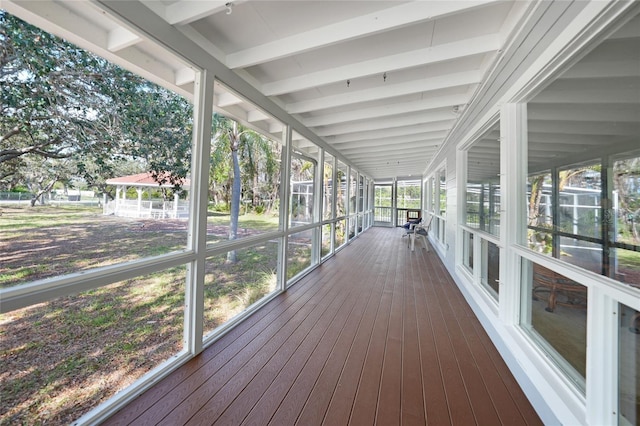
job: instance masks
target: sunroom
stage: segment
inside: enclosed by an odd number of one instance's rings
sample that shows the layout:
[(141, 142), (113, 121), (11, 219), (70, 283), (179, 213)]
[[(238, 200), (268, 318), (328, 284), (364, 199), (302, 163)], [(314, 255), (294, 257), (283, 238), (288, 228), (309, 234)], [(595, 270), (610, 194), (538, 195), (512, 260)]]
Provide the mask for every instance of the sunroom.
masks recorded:
[[(332, 298), (309, 299), (346, 325), (372, 294), (397, 294), (375, 282), (407, 284), (411, 292), (425, 291), (425, 310), (438, 309), (443, 322), (420, 315), (421, 297), (390, 302), (385, 341), (407, 344), (410, 326), (447, 330), (446, 341), (465, 341), (475, 368), (483, 368), (477, 347), (492, 346), (499, 359), (492, 362), (489, 375), (514, 378), (513, 407), (499, 411), (506, 397), (487, 391), (499, 424), (638, 424), (640, 422), (640, 6), (632, 1), (2, 1), (1, 10), (56, 35), (184, 98), (191, 107), (188, 219), (179, 227), (151, 227), (146, 221), (105, 222), (105, 227), (84, 228), (68, 221), (59, 227), (92, 236), (127, 235), (95, 258), (72, 248), (61, 257), (48, 257), (40, 279), (19, 279), (25, 262), (42, 263), (41, 255), (7, 249), (7, 271), (14, 278), (0, 291), (3, 328), (12, 331), (12, 348), (3, 348), (8, 357), (34, 344), (29, 326), (50, 330), (53, 314), (77, 320), (75, 306), (88, 299), (97, 336), (117, 336), (114, 347), (81, 348), (95, 365), (95, 381), (114, 375), (129, 376), (107, 395), (97, 382), (91, 385), (94, 402), (80, 410), (76, 424), (135, 423), (147, 412), (148, 423), (488, 423), (493, 418), (469, 395), (470, 416), (452, 400), (430, 399), (425, 372), (421, 388), (405, 388), (406, 374), (394, 395), (379, 388), (372, 408), (355, 398), (346, 421), (311, 404), (348, 385), (349, 367), (363, 372), (367, 363), (344, 364), (330, 394), (322, 393), (323, 375), (312, 377), (304, 409), (286, 418), (287, 402), (303, 395), (294, 386), (270, 412), (274, 417), (260, 418), (276, 379), (256, 398), (249, 387), (220, 409), (200, 402), (202, 409), (179, 417), (189, 398), (161, 419), (143, 401), (161, 402), (172, 380), (200, 369), (204, 353), (223, 353), (223, 344), (256, 324), (266, 328), (274, 306), (299, 303), (305, 288), (321, 294), (326, 283), (340, 283)], [(251, 188), (227, 203), (219, 191), (218, 140), (243, 142), (256, 161), (233, 170)], [(429, 223), (430, 250), (410, 252), (399, 228), (413, 214)], [(98, 322), (106, 302), (147, 300), (153, 291), (162, 291), (165, 303)], [(116, 371), (102, 355), (140, 343), (133, 369)], [(51, 332), (40, 351), (54, 351), (84, 338), (79, 329), (63, 334)], [(23, 365), (17, 373), (2, 371), (19, 388), (38, 366)], [(403, 349), (380, 364), (406, 359), (413, 352)], [(229, 204), (235, 222), (213, 208), (217, 204)], [(165, 247), (124, 253), (119, 245)], [(268, 219), (257, 226), (251, 211), (258, 206)], [(212, 372), (208, 384), (227, 374), (223, 366)], [(462, 375), (462, 387), (471, 395), (474, 381)], [(452, 308), (429, 306), (429, 294)], [(3, 411), (3, 423), (20, 418), (15, 412)], [(451, 351), (463, 375), (463, 353)], [(231, 415), (243, 400), (250, 401), (244, 413)], [(441, 362), (437, 375), (445, 379), (451, 370)], [(408, 400), (420, 393), (419, 415)], [(325, 350), (320, 337), (309, 359)], [(124, 321), (136, 324), (128, 336), (120, 327)], [(274, 180), (265, 172), (269, 164), (278, 164)], [(56, 388), (50, 383), (32, 391), (43, 394)], [(443, 406), (442, 419), (425, 407)], [(87, 362), (62, 363), (67, 372)], [(61, 263), (74, 265), (72, 271), (56, 272)], [(366, 325), (368, 316), (358, 317), (358, 327)], [(323, 366), (339, 351), (328, 351)], [(274, 322), (282, 329), (296, 324)]]

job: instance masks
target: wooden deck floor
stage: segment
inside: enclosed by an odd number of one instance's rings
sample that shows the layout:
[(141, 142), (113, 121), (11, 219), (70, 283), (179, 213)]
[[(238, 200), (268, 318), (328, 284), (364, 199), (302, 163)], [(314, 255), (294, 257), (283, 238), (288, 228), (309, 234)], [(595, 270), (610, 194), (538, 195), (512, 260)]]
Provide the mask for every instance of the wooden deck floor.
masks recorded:
[(105, 422), (110, 425), (211, 425), (321, 425), (425, 425), (509, 425), (542, 424), (538, 417), (435, 253), (418, 247), (411, 253), (398, 229), (373, 228), (283, 294), (272, 301), (200, 354)]

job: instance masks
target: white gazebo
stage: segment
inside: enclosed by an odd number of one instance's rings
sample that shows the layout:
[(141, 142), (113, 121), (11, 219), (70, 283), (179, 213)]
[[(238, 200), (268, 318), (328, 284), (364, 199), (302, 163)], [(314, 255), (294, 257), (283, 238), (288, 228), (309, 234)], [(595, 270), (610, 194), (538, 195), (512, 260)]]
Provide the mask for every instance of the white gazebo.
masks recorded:
[[(179, 200), (179, 193), (174, 192), (173, 201), (152, 198), (152, 191), (162, 188), (173, 189), (174, 185), (170, 183), (159, 183), (150, 172), (108, 179), (107, 184), (116, 186), (116, 192), (114, 200), (108, 201), (105, 194), (104, 199), (104, 214), (125, 217), (163, 219), (167, 218), (174, 219), (186, 219), (189, 215), (188, 202)], [(127, 199), (127, 192), (130, 187), (135, 188), (137, 195), (137, 199)], [(189, 179), (182, 179), (178, 182), (182, 189), (188, 190), (190, 185)]]

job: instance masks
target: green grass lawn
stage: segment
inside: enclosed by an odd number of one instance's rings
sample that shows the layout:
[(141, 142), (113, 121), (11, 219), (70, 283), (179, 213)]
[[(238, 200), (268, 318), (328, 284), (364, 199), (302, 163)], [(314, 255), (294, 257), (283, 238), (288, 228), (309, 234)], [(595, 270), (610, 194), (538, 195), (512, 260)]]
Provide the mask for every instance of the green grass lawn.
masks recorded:
[[(182, 349), (186, 265), (129, 280), (0, 315), (0, 356), (4, 361), (0, 372), (0, 424), (68, 424)], [(161, 226), (156, 222), (103, 216), (96, 208), (58, 208), (38, 206), (34, 208), (4, 208), (0, 220), (0, 251), (7, 254), (0, 267), (0, 286), (8, 286), (143, 257), (166, 253), (185, 246), (187, 236), (185, 223), (170, 222)], [(237, 251), (238, 262), (228, 264), (225, 254), (209, 258), (206, 267), (205, 298), (205, 332), (209, 332), (275, 289), (278, 244), (271, 242)], [(278, 228), (278, 218), (248, 214), (241, 217), (240, 227), (261, 232)], [(228, 227), (228, 215), (211, 215), (209, 226)]]

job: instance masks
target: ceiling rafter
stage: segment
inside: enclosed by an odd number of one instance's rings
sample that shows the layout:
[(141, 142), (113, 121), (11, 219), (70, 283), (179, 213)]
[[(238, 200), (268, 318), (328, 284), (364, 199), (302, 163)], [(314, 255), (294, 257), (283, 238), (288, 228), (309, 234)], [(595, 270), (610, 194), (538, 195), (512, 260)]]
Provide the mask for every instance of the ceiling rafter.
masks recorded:
[(206, 1), (182, 0), (165, 6), (163, 15), (160, 16), (170, 24), (175, 25), (185, 25), (210, 15), (226, 10), (225, 4), (229, 2), (229, 0), (210, 0)]
[(396, 137), (421, 133), (430, 133), (434, 137), (442, 137), (444, 138), (449, 130), (448, 126), (430, 124), (420, 124), (409, 126), (356, 133), (346, 134), (330, 137), (325, 137), (324, 139), (333, 146), (357, 141)]
[(136, 34), (122, 27), (117, 27), (108, 32), (107, 41), (107, 49), (112, 52), (116, 52), (123, 49), (141, 42), (143, 39)]
[(315, 127), (367, 119), (374, 119), (380, 117), (424, 111), (465, 104), (468, 100), (468, 95), (453, 95), (449, 96), (431, 97), (417, 101), (389, 103), (382, 106), (358, 109), (350, 111), (313, 116), (302, 120), (303, 124), (309, 127)]
[(338, 107), (346, 105), (391, 98), (405, 95), (438, 90), (474, 84), (478, 84), (482, 79), (482, 72), (475, 70), (455, 73), (434, 77), (378, 87), (376, 88), (349, 92), (345, 84), (345, 93), (323, 97), (287, 104), (286, 108), (288, 112), (293, 114)]
[(423, 117), (416, 117), (416, 113), (390, 117), (380, 118), (376, 120), (367, 120), (359, 122), (348, 123), (331, 126), (327, 126), (315, 129), (315, 133), (320, 136), (328, 136), (367, 131), (371, 131), (412, 125), (417, 122), (424, 124), (429, 123), (439, 123), (443, 128), (450, 128), (457, 115), (452, 111), (438, 111), (427, 114), (423, 114)]
[(333, 44), (378, 33), (400, 27), (471, 10), (494, 2), (497, 0), (484, 0), (469, 2), (464, 1), (448, 2), (413, 2), (339, 22), (297, 34), (257, 46), (252, 47), (229, 54), (226, 59), (226, 65), (231, 69), (248, 67), (309, 51)]
[(369, 147), (382, 146), (389, 148), (390, 142), (392, 141), (394, 145), (402, 146), (403, 148), (414, 142), (419, 142), (426, 145), (438, 146), (441, 142), (442, 138), (442, 132), (434, 132), (430, 133), (411, 134), (393, 137), (392, 139), (388, 138), (371, 139), (350, 143), (345, 148), (341, 148), (341, 151), (351, 149), (368, 149)]
[(500, 38), (498, 34), (490, 34), (469, 39), (401, 53), (380, 58), (350, 64), (323, 70), (264, 84), (262, 90), (268, 96), (274, 96), (299, 91), (343, 81), (380, 74), (452, 60), (474, 55), (492, 52), (500, 49)]

